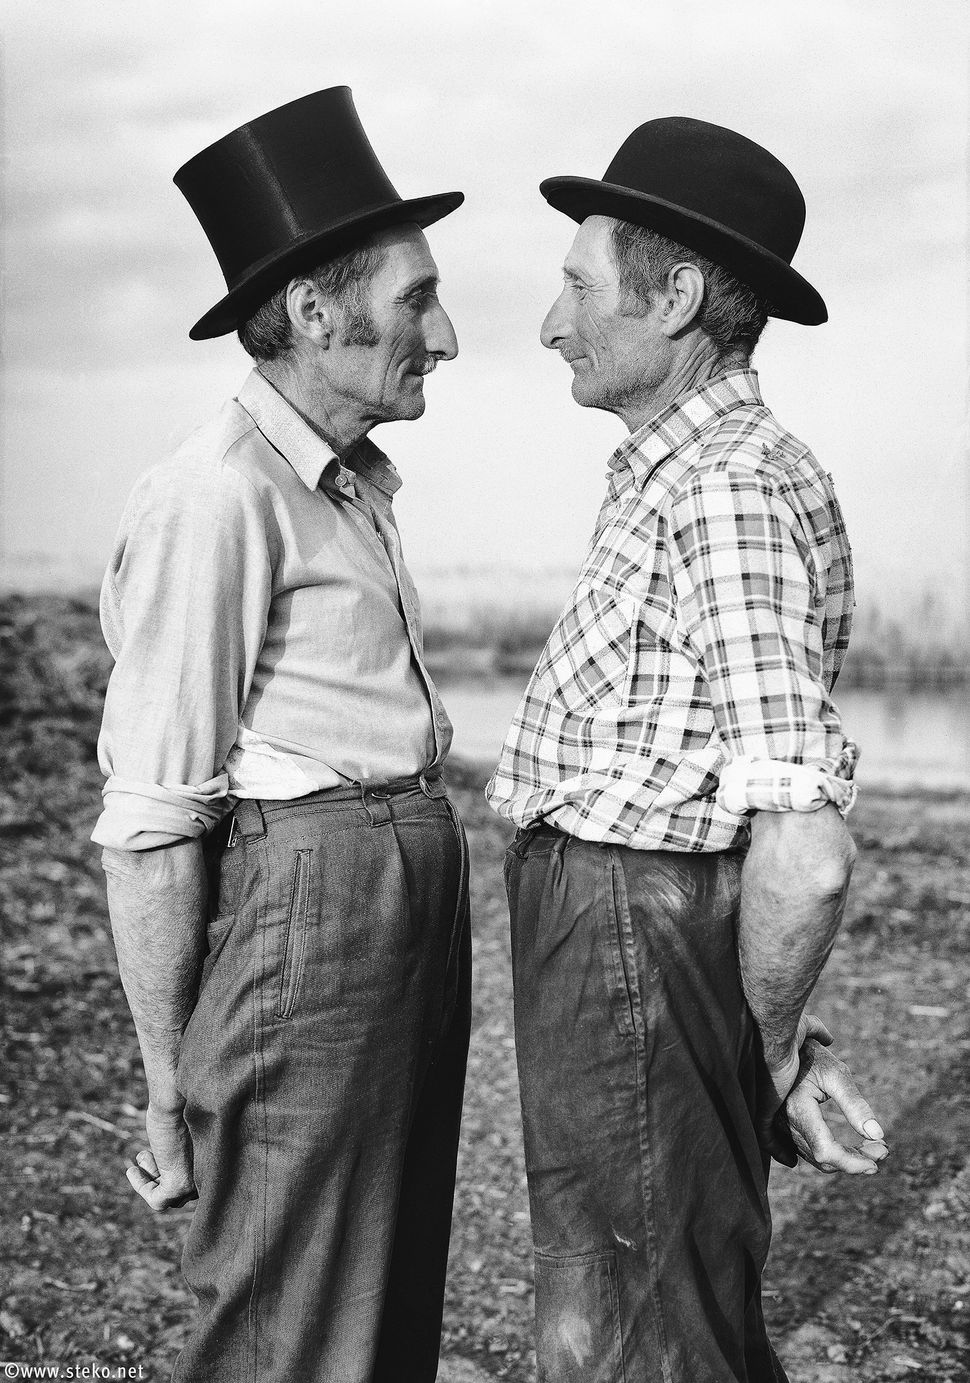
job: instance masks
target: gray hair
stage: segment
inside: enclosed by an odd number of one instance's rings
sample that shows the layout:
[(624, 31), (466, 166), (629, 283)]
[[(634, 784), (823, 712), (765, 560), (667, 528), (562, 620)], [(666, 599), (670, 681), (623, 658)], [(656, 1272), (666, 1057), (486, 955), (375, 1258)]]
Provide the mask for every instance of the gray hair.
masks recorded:
[(678, 264), (686, 262), (695, 265), (704, 277), (704, 295), (697, 323), (718, 349), (721, 358), (740, 353), (749, 360), (765, 327), (769, 313), (769, 303), (719, 265), (682, 245), (643, 227), (616, 219), (611, 229), (612, 251), (626, 310), (635, 313), (650, 305), (653, 295), (665, 292), (670, 271)]
[[(301, 276), (312, 283), (316, 289), (328, 297), (335, 309), (344, 314), (341, 340), (344, 345), (375, 346), (381, 336), (370, 314), (366, 300), (366, 290), (386, 258), (385, 247), (366, 242)], [(286, 298), (290, 280), (259, 307), (238, 329), (239, 340), (249, 355), (259, 362), (271, 361), (292, 349), (293, 339)]]

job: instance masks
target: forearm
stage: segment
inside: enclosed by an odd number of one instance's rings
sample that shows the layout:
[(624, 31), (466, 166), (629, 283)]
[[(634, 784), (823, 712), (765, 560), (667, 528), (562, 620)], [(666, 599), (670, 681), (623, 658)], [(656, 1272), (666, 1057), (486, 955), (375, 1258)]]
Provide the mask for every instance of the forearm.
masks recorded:
[(150, 1102), (156, 1109), (170, 1111), (182, 1106), (174, 1083), (183, 1034), (195, 1003), (205, 943), (207, 899), (206, 873), (200, 842), (192, 840), (163, 849), (141, 852), (105, 849), (102, 859), (106, 874), (109, 911), (122, 982), (134, 1020), (143, 1059)]
[(771, 1066), (789, 1059), (793, 1051), (798, 1021), (831, 950), (844, 911), (855, 850), (843, 821), (832, 805), (813, 812), (757, 813), (752, 820), (752, 842), (742, 875), (742, 895), (738, 942), (742, 982), (747, 1000), (760, 1032), (766, 1060)]

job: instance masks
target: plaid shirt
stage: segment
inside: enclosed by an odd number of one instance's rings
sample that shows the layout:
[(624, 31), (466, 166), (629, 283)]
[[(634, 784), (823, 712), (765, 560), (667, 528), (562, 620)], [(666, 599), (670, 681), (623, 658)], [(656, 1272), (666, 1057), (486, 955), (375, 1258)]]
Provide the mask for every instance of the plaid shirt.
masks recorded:
[(847, 648), (853, 602), (850, 548), (831, 481), (806, 447), (781, 428), (761, 401), (756, 372), (741, 369), (719, 376), (658, 414), (625, 441), (610, 460), (609, 488), (575, 589), (539, 660), (513, 721), (487, 795), (493, 808), (522, 827), (543, 819), (578, 837), (648, 849), (712, 852), (744, 844), (751, 810), (810, 810), (830, 799), (848, 809), (856, 747), (846, 740), (830, 696)]

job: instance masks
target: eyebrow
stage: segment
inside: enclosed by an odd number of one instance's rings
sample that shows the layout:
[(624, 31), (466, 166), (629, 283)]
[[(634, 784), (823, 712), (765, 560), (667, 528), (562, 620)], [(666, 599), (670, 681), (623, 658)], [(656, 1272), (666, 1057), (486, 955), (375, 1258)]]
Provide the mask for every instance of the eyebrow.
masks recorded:
[(406, 284), (399, 295), (402, 299), (407, 297), (420, 290), (425, 291), (435, 291), (440, 285), (440, 279), (437, 273), (431, 273)]

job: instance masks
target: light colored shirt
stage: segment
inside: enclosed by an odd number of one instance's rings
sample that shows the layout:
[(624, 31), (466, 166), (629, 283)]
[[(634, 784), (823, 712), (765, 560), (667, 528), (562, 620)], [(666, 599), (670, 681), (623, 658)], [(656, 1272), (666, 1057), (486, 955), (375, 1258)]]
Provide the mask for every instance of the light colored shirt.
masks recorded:
[(494, 809), (523, 828), (543, 819), (578, 837), (646, 849), (711, 852), (744, 844), (751, 810), (810, 810), (830, 800), (846, 811), (851, 802), (855, 746), (846, 740), (830, 696), (847, 648), (853, 602), (850, 548), (832, 482), (806, 447), (780, 427), (761, 400), (756, 373), (746, 370), (725, 372), (664, 410), (627, 438), (611, 459), (608, 491), (578, 581), (540, 659), (510, 728), (488, 795)]
[(104, 808), (92, 838), (102, 845), (139, 850), (202, 835), (238, 797), (291, 798), (347, 782), (380, 782), (437, 769), (451, 745), (451, 726), (425, 665), (417, 594), (404, 562), (390, 501), (401, 481), (388, 459), (366, 439), (343, 462), (257, 370), (237, 396), (166, 461), (140, 478), (128, 502), (101, 593), (102, 627), (116, 664), (109, 681), (98, 756), (105, 776)]

